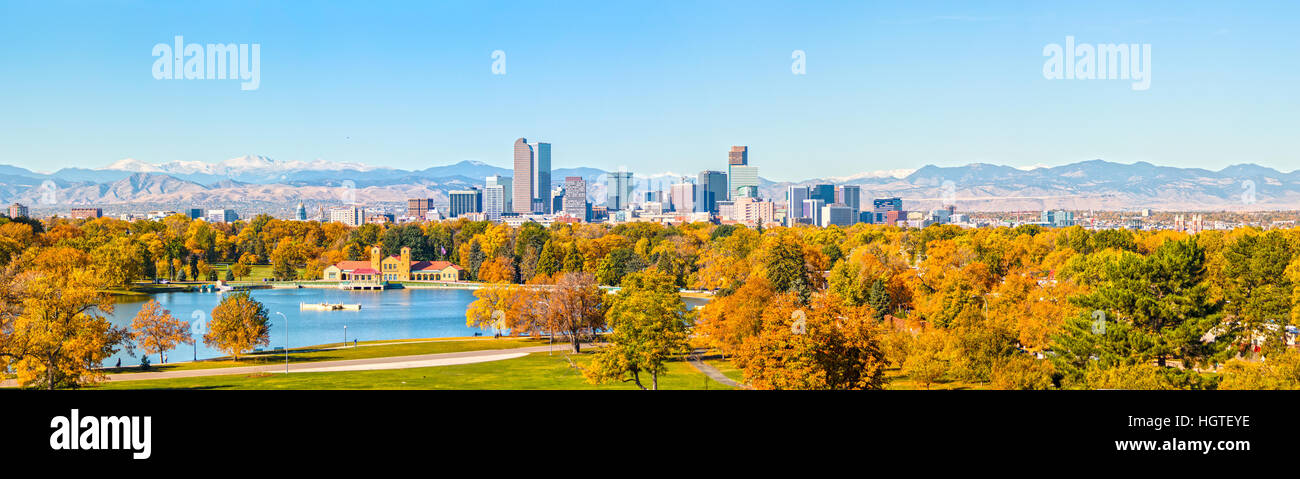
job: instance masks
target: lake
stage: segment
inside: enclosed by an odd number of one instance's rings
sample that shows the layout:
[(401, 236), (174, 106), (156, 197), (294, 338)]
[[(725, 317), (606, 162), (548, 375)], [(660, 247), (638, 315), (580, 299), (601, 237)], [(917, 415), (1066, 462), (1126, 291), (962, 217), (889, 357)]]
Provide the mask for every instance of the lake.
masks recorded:
[[(297, 289), (260, 289), (251, 291), (251, 296), (265, 306), (271, 319), (270, 344), (267, 349), (286, 345), (286, 328), (288, 335), (287, 346), (291, 348), (342, 342), (346, 328), (347, 341), (358, 341), (471, 336), (477, 332), (490, 336), (494, 332), (466, 326), (465, 311), (474, 298), (472, 290), (447, 288), (430, 289), (414, 288), (379, 291), (349, 291), (319, 288)], [(205, 323), (223, 295), (217, 293), (178, 292), (156, 294), (152, 296), (177, 319), (194, 323), (200, 320)], [(200, 333), (195, 345), (182, 345), (167, 354), (168, 363), (225, 356), (222, 352), (209, 348), (203, 344)], [(115, 325), (128, 327), (147, 299), (118, 302), (109, 320)], [(323, 302), (361, 304), (361, 311), (320, 311), (300, 310), (300, 303), (319, 303)], [(138, 365), (142, 352), (138, 350), (133, 358), (121, 350), (102, 364), (112, 367), (120, 359), (123, 366)], [(695, 307), (703, 304), (704, 300), (684, 298), (688, 306)], [(151, 355), (150, 360), (157, 364), (158, 355)]]

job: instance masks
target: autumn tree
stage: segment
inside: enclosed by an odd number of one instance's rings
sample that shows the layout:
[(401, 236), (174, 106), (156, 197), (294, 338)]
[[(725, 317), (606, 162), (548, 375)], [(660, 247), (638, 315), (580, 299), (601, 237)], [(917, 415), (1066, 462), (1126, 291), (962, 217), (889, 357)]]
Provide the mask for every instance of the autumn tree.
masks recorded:
[(736, 364), (742, 368), (746, 381), (755, 389), (883, 389), (886, 363), (880, 340), (883, 331), (871, 316), (869, 309), (860, 307), (843, 307), (841, 298), (824, 294), (815, 295), (807, 306), (803, 306), (797, 292), (792, 291), (778, 297), (764, 312), (761, 333), (745, 340), (735, 357)]
[(624, 279), (621, 290), (610, 299), (606, 317), (610, 332), (607, 338), (609, 345), (598, 350), (590, 368), (583, 371), (590, 382), (597, 383), (612, 381), (631, 381), (644, 390), (640, 374), (650, 374), (652, 390), (658, 390), (658, 377), (667, 373), (667, 361), (674, 355), (682, 352), (686, 346), (691, 315), (682, 300), (673, 277), (662, 272), (633, 273)]
[(122, 346), (131, 349), (129, 330), (111, 324), (104, 315), (113, 313), (114, 305), (111, 297), (100, 290), (107, 284), (97, 272), (87, 266), (92, 260), (85, 253), (69, 247), (54, 247), (41, 250), (33, 249), (18, 260), (21, 265), (11, 265), (10, 284), (6, 285), (7, 298), (13, 301), (4, 313), (9, 319), (0, 334), (0, 353), (16, 373), (19, 383), (25, 387), (48, 388), (79, 387), (101, 380), (104, 374), (97, 367)]
[(144, 304), (142, 308), (134, 317), (131, 328), (137, 344), (146, 354), (159, 354), (159, 363), (162, 363), (162, 353), (171, 350), (181, 343), (192, 344), (194, 341), (190, 333), (190, 326), (188, 322), (178, 320), (172, 316), (169, 310), (165, 309), (155, 300), (150, 300)]
[(250, 292), (226, 293), (221, 301), (211, 312), (208, 330), (203, 339), (206, 345), (225, 352), (238, 360), (241, 354), (256, 347), (270, 345), (270, 322), (268, 313), (263, 304), (253, 299)]
[(548, 320), (552, 322), (555, 331), (562, 331), (569, 335), (574, 354), (580, 353), (580, 334), (585, 331), (593, 331), (605, 327), (604, 310), (604, 302), (606, 294), (596, 283), (594, 276), (588, 273), (563, 273), (558, 276), (555, 286), (549, 293), (546, 303)]

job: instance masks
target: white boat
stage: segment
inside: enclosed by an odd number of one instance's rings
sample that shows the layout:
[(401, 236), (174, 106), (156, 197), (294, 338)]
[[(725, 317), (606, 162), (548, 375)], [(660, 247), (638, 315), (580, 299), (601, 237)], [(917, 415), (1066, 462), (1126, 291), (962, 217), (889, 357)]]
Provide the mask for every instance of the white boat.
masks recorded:
[(337, 310), (353, 310), (358, 311), (362, 308), (360, 304), (328, 303), (300, 303), (300, 310), (332, 311)]

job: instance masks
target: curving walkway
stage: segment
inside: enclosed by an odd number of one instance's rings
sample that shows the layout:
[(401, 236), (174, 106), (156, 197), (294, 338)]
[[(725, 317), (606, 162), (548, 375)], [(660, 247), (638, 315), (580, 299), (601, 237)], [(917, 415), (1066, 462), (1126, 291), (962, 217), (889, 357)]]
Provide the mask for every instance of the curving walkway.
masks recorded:
[[(292, 363), (288, 366), (288, 373), (299, 372), (359, 371), (371, 370), (414, 368), (476, 363), (512, 359), (525, 356), (530, 353), (549, 351), (551, 345), (519, 348), (471, 351), (344, 360)], [(275, 373), (285, 373), (286, 369), (284, 363), (263, 365), (144, 373), (109, 374), (106, 381), (129, 381), (231, 375)], [(17, 387), (16, 380), (7, 380), (0, 383), (0, 387)]]
[(726, 376), (713, 366), (699, 359), (701, 351), (697, 351), (696, 354), (687, 356), (687, 360), (693, 367), (713, 380), (728, 386), (738, 389), (751, 389), (748, 385), (739, 383), (731, 379)]

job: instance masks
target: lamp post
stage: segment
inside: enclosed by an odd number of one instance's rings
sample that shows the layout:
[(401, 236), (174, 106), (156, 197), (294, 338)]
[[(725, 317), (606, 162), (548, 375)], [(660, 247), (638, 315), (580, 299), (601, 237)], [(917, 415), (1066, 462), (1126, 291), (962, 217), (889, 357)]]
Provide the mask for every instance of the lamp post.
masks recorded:
[(286, 376), (289, 372), (289, 358), (288, 335), (288, 324), (287, 317), (281, 312), (274, 312), (281, 316), (284, 320), (286, 328), (285, 347), (285, 370)]
[(345, 347), (346, 347), (346, 335), (347, 327), (345, 324), (343, 327), (343, 342), (342, 346)]

